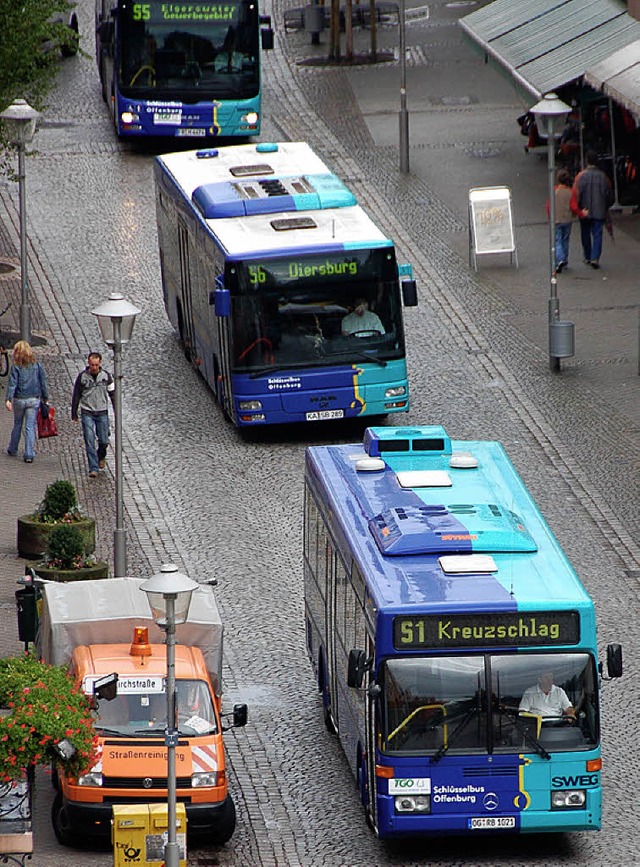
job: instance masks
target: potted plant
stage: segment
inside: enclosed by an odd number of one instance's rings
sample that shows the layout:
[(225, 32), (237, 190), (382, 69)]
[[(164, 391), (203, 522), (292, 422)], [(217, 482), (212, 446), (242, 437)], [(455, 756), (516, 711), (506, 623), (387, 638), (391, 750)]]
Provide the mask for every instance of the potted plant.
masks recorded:
[(19, 556), (26, 559), (37, 559), (42, 557), (48, 546), (49, 536), (53, 528), (61, 524), (74, 524), (84, 535), (85, 553), (90, 554), (95, 550), (95, 520), (83, 513), (78, 503), (76, 491), (71, 482), (64, 480), (58, 480), (47, 486), (42, 502), (34, 513), (17, 518), (17, 546)]
[(45, 559), (35, 566), (36, 573), (44, 579), (56, 581), (69, 581), (108, 578), (108, 564), (104, 561), (96, 560), (95, 555), (86, 553), (85, 546), (85, 538), (81, 530), (73, 524), (59, 524), (50, 531)]
[(95, 760), (96, 741), (90, 699), (79, 690), (65, 668), (46, 664), (31, 652), (18, 657), (0, 658), (0, 706), (3, 710), (0, 715), (0, 783), (7, 784), (22, 780), (30, 769), (37, 765), (47, 766), (60, 755), (53, 749), (64, 740), (67, 744), (65, 766), (77, 773), (83, 773)]

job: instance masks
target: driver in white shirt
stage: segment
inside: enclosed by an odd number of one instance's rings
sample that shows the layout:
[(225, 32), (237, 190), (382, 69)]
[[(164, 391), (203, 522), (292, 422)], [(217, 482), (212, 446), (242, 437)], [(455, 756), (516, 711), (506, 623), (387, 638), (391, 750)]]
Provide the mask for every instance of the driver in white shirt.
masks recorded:
[(356, 298), (354, 310), (345, 316), (342, 321), (342, 333), (346, 336), (351, 336), (355, 335), (364, 337), (379, 334), (384, 334), (385, 330), (381, 320), (375, 312), (369, 310), (369, 306), (367, 300), (363, 298)]
[(575, 720), (575, 711), (565, 691), (553, 683), (553, 672), (549, 670), (541, 673), (537, 684), (526, 689), (520, 702), (519, 711), (529, 713), (546, 718), (559, 718), (566, 717), (572, 721)]

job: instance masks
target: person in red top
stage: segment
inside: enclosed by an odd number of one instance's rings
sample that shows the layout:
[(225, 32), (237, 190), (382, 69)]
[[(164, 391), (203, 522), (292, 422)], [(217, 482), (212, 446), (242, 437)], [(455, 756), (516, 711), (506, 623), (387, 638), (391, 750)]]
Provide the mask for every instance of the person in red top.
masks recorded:
[[(556, 271), (559, 273), (568, 266), (570, 237), (572, 221), (581, 214), (574, 196), (572, 198), (571, 177), (567, 169), (561, 169), (557, 172), (556, 179), (557, 183), (555, 187), (554, 197), (555, 201), (555, 237)], [(550, 215), (549, 201), (547, 201), (547, 214)]]

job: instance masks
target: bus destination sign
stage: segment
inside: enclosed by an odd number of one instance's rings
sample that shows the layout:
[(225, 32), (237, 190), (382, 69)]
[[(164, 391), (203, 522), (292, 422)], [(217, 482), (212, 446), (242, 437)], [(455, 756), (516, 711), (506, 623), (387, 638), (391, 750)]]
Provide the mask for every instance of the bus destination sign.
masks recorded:
[(411, 616), (401, 615), (394, 617), (393, 632), (394, 646), (396, 650), (493, 647), (512, 646), (546, 646), (577, 645), (580, 639), (580, 623), (579, 612), (574, 610), (562, 611), (506, 612), (457, 614), (421, 615)]

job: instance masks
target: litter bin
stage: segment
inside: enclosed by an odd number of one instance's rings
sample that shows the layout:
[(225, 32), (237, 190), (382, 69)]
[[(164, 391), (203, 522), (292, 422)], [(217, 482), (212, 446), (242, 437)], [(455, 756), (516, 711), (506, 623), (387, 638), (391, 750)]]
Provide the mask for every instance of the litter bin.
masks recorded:
[(550, 324), (550, 355), (559, 358), (565, 358), (572, 357), (575, 353), (575, 330), (574, 323), (569, 321), (560, 321), (556, 320)]
[(17, 606), (18, 632), (19, 640), (26, 643), (35, 642), (36, 638), (38, 617), (37, 610), (36, 589), (32, 586), (26, 586), (14, 592)]
[[(129, 804), (112, 806), (112, 841), (114, 853), (114, 867), (129, 867), (134, 864), (140, 867), (163, 867), (168, 823), (167, 817), (168, 811), (166, 804)], [(177, 839), (180, 855), (179, 867), (187, 867), (186, 842), (186, 812), (184, 804), (178, 803), (176, 807)]]

